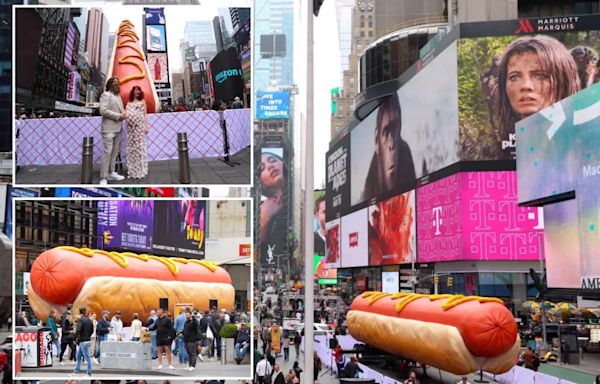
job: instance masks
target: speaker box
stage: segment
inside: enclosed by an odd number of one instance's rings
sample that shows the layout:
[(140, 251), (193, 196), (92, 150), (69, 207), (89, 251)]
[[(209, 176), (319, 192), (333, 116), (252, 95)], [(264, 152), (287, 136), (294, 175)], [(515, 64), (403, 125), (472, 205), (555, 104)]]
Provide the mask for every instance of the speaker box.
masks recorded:
[(169, 299), (167, 298), (160, 298), (159, 301), (159, 308), (161, 308), (165, 311), (168, 311), (169, 308), (168, 303)]
[(209, 307), (212, 308), (214, 307), (215, 308), (218, 310), (219, 310), (218, 304), (218, 300), (212, 300), (212, 298), (209, 302)]
[(331, 338), (333, 339), (329, 339), (329, 349), (333, 349), (337, 348), (338, 344), (338, 342), (336, 338)]

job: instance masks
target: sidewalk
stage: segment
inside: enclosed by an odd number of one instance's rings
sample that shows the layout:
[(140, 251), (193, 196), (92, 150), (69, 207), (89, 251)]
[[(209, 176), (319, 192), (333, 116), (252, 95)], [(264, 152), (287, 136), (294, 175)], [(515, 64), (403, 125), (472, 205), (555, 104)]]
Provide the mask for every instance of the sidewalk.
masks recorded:
[[(95, 379), (105, 379), (109, 378), (132, 379), (143, 377), (152, 377), (156, 378), (163, 377), (167, 379), (172, 378), (181, 378), (185, 377), (194, 378), (220, 378), (224, 377), (231, 378), (239, 378), (250, 377), (252, 368), (250, 364), (242, 365), (231, 364), (221, 365), (221, 361), (213, 361), (197, 362), (195, 371), (187, 371), (188, 364), (180, 364), (177, 357), (175, 355), (172, 363), (175, 368), (174, 370), (168, 369), (168, 365), (165, 358), (163, 358), (163, 368), (158, 370), (158, 360), (152, 360), (152, 369), (149, 371), (132, 371), (101, 369), (100, 366), (92, 363), (92, 377)], [(31, 379), (36, 378), (40, 379), (65, 378), (82, 379), (89, 380), (89, 378), (85, 373), (85, 364), (82, 365), (82, 373), (74, 375), (73, 373), (75, 366), (75, 362), (67, 361), (64, 366), (60, 366), (56, 360), (52, 367), (38, 368), (24, 368), (19, 378), (22, 379)]]
[[(232, 167), (222, 161), (222, 157), (212, 158), (190, 159), (191, 184), (222, 184), (245, 185), (251, 184), (251, 152), (250, 148), (246, 148), (230, 157), (230, 161), (240, 163)], [(15, 177), (16, 184), (79, 185), (81, 182), (81, 165), (43, 166), (21, 166)], [(120, 182), (109, 182), (108, 186), (115, 185), (132, 185), (136, 184), (145, 185), (179, 185), (179, 169), (178, 160), (166, 160), (149, 162), (149, 175), (142, 179), (126, 179)], [(95, 164), (93, 171), (93, 184), (98, 185), (100, 164)]]

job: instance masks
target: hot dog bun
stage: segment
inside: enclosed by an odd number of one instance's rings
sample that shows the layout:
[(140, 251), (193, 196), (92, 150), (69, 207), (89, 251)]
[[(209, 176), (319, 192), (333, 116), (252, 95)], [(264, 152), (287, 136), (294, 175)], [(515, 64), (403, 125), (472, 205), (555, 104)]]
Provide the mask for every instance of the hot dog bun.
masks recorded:
[(224, 269), (204, 260), (200, 260), (177, 258), (169, 258), (145, 255), (139, 255), (127, 252), (123, 253), (86, 249), (80, 249), (73, 247), (58, 247), (44, 252), (37, 257), (31, 268), (31, 284), (34, 291), (44, 300), (54, 305), (66, 305), (74, 302), (87, 280), (92, 277), (103, 276), (141, 278), (146, 278), (164, 281), (176, 281), (218, 283), (231, 284), (231, 279), (229, 275)]
[(125, 107), (128, 101), (131, 90), (135, 85), (139, 86), (144, 93), (144, 99), (146, 103), (148, 113), (156, 113), (160, 112), (160, 102), (153, 82), (150, 78), (150, 72), (148, 66), (147, 59), (142, 49), (132, 23), (128, 20), (124, 20), (120, 25), (118, 30), (109, 65), (107, 79), (114, 77), (119, 78), (120, 84), (120, 94)]
[(348, 314), (348, 328), (353, 337), (368, 344), (389, 352), (420, 361), (456, 374), (465, 374), (480, 369), (485, 369), (493, 373), (502, 373), (508, 371), (514, 364), (520, 344), (516, 324), (512, 315), (499, 299), (478, 297), (465, 297), (461, 295), (424, 295), (400, 293), (396, 294), (375, 292), (367, 292), (355, 298)]

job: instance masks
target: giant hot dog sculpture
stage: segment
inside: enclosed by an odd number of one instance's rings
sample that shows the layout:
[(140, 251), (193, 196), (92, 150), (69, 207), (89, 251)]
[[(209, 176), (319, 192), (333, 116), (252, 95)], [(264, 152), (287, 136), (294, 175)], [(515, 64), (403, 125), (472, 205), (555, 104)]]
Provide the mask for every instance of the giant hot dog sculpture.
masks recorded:
[(396, 293), (366, 292), (355, 298), (347, 315), (348, 330), (354, 338), (390, 353), (399, 355), (459, 375), (470, 373), (481, 369), (496, 374), (504, 373), (514, 366), (519, 351), (520, 343), (516, 323), (512, 315), (500, 299), (458, 295), (428, 295), (405, 293)]
[(120, 94), (125, 107), (128, 101), (131, 89), (136, 85), (140, 87), (144, 94), (148, 113), (156, 113), (160, 111), (160, 102), (153, 82), (150, 77), (150, 72), (146, 58), (139, 43), (139, 39), (130, 20), (124, 20), (120, 25), (118, 30), (109, 65), (107, 78), (116, 77), (120, 80)]
[(64, 246), (45, 251), (37, 257), (31, 268), (31, 285), (28, 292), (29, 301), (36, 316), (45, 321), (51, 308), (60, 314), (65, 310), (67, 304), (72, 304), (76, 312), (81, 306), (98, 315), (105, 309), (113, 313), (117, 310), (121, 311), (124, 323), (129, 323), (136, 312), (142, 317), (148, 315), (151, 310), (157, 308), (160, 298), (168, 298), (171, 312), (176, 303), (193, 303), (195, 307), (201, 310), (209, 309), (210, 300), (218, 300), (218, 305), (222, 308), (229, 308), (233, 306), (235, 293), (229, 274), (222, 268), (208, 261), (179, 258), (168, 258), (142, 254), (111, 252)]

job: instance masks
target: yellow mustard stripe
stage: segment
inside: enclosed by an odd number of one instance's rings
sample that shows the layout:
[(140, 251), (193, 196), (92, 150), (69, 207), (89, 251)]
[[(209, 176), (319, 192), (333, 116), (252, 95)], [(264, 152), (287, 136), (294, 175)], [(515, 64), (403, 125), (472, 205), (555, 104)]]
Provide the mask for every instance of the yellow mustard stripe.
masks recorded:
[(130, 252), (110, 252), (102, 250), (95, 250), (87, 248), (78, 248), (70, 246), (61, 246), (54, 249), (56, 249), (74, 252), (87, 257), (92, 257), (96, 254), (100, 254), (109, 258), (124, 268), (128, 267), (128, 262), (127, 258), (134, 258), (146, 262), (150, 260), (155, 260), (165, 265), (173, 275), (178, 275), (180, 271), (176, 262), (184, 264), (197, 264), (202, 266), (214, 273), (217, 269), (216, 263), (205, 260), (201, 260), (180, 258), (169, 258), (144, 254), (137, 254)]
[(363, 298), (369, 298), (368, 304), (370, 305), (385, 297), (389, 297), (392, 301), (400, 299), (397, 303), (395, 308), (397, 312), (401, 312), (405, 307), (414, 301), (423, 298), (427, 298), (431, 301), (441, 300), (445, 300), (442, 304), (442, 309), (447, 310), (455, 307), (463, 303), (471, 301), (477, 301), (481, 303), (494, 302), (504, 304), (502, 300), (498, 298), (488, 297), (445, 294), (437, 294), (431, 295), (412, 293), (404, 293), (400, 292), (396, 293), (390, 293), (367, 291), (360, 296)]

